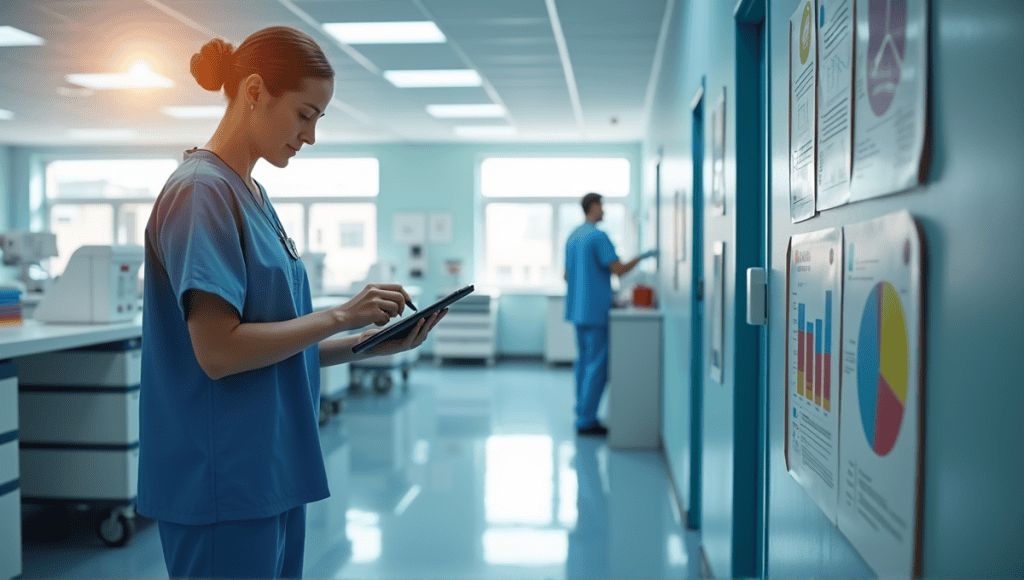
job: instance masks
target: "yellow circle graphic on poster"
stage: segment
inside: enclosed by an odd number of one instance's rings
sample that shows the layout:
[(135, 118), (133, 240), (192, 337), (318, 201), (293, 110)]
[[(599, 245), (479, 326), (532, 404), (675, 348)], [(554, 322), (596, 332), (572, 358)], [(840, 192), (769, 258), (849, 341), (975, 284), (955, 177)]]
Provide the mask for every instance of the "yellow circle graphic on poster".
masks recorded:
[(800, 61), (802, 65), (806, 63), (809, 53), (811, 38), (811, 28), (813, 25), (813, 13), (810, 2), (808, 2), (802, 14), (800, 32), (800, 46), (799, 50), (800, 56)]

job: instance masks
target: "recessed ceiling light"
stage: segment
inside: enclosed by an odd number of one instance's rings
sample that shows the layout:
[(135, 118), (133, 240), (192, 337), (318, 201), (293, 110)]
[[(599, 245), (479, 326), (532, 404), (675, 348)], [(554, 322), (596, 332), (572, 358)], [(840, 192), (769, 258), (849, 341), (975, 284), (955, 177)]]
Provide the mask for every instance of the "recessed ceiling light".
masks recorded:
[(69, 138), (80, 140), (94, 140), (98, 141), (109, 140), (128, 140), (137, 138), (139, 135), (137, 131), (130, 129), (69, 129), (66, 134)]
[(501, 125), (497, 126), (458, 126), (454, 128), (455, 135), (462, 137), (508, 137), (516, 135), (517, 131), (515, 127), (506, 125)]
[(395, 70), (383, 72), (385, 78), (398, 88), (448, 87), (470, 87), (481, 86), (482, 80), (477, 71), (470, 69), (464, 70)]
[(224, 114), (226, 110), (226, 105), (215, 105), (211, 106), (168, 106), (161, 109), (164, 114), (180, 119), (200, 119), (221, 118)]
[(470, 118), (493, 117), (501, 117), (505, 115), (505, 109), (502, 105), (496, 104), (433, 104), (426, 107), (427, 112), (431, 115), (438, 118)]
[(418, 22), (369, 22), (347, 23), (326, 23), (322, 25), (324, 30), (342, 42), (349, 44), (395, 44), (418, 43), (442, 43), (446, 41), (446, 37), (431, 20)]
[(43, 38), (11, 26), (0, 26), (0, 46), (34, 46), (43, 45), (47, 42)]
[(174, 86), (172, 81), (158, 74), (144, 61), (138, 61), (132, 65), (127, 73), (99, 74), (70, 74), (65, 77), (68, 82), (96, 90), (134, 88), (164, 88)]
[(14, 113), (10, 111), (2, 109), (0, 109), (0, 120), (10, 120), (14, 118)]

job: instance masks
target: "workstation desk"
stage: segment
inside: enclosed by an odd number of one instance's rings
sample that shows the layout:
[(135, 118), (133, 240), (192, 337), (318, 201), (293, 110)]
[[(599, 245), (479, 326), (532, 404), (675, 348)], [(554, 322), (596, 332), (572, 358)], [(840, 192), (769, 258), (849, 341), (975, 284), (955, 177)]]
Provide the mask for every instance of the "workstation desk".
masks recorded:
[[(67, 350), (142, 339), (142, 317), (140, 313), (132, 321), (106, 324), (51, 324), (29, 319), (18, 325), (0, 327), (0, 578), (12, 578), (21, 574), (21, 509), (23, 481), (21, 471), (20, 435), (27, 427), (19, 425), (18, 361)], [(127, 506), (128, 514), (121, 510), (112, 510), (113, 523), (107, 522), (108, 537), (130, 532), (130, 528), (118, 529), (133, 513), (133, 506)], [(53, 355), (51, 364), (55, 370), (66, 364), (61, 357)], [(110, 513), (100, 523), (110, 519)]]

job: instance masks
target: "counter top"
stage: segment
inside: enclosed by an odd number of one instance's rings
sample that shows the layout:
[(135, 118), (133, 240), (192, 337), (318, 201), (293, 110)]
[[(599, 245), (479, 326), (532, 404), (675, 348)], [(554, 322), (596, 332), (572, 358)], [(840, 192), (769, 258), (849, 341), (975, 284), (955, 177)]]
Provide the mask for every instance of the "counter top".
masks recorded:
[(644, 308), (626, 307), (624, 308), (614, 308), (610, 309), (609, 314), (611, 318), (662, 318), (664, 313), (656, 308)]
[(45, 323), (32, 319), (27, 319), (20, 325), (0, 326), (0, 360), (52, 351), (68, 349), (142, 337), (142, 314), (140, 313), (130, 322), (103, 324), (57, 324)]

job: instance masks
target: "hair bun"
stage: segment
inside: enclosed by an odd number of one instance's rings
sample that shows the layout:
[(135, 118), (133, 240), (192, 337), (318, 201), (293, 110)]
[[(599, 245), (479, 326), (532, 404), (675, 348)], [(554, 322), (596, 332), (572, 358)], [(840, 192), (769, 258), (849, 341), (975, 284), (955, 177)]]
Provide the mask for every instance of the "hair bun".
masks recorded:
[(215, 38), (204, 45), (200, 51), (192, 56), (190, 67), (190, 71), (200, 86), (211, 91), (217, 91), (221, 89), (230, 73), (233, 66), (234, 56), (234, 50), (232, 45), (221, 39)]

